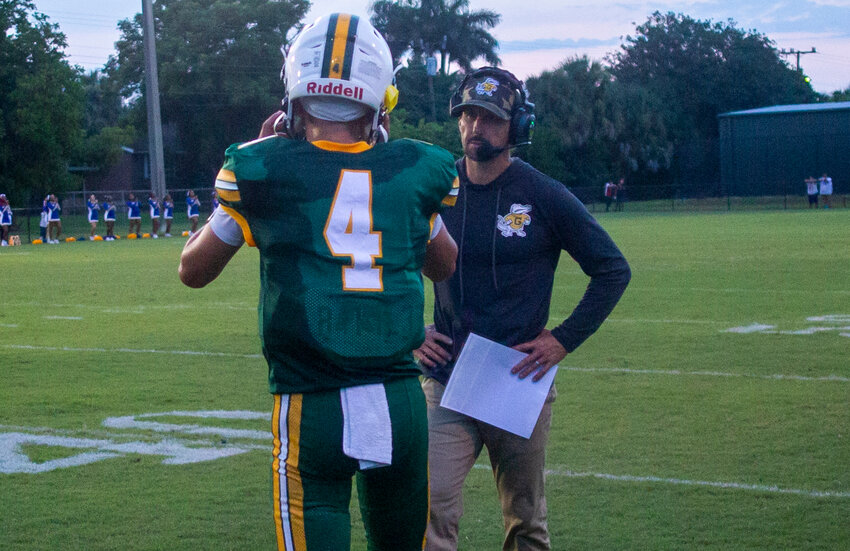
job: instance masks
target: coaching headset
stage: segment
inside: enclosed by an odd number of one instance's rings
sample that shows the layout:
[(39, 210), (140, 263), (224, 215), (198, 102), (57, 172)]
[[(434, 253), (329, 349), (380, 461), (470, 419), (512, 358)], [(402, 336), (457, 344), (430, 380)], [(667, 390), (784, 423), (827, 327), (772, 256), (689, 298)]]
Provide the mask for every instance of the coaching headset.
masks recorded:
[(459, 116), (463, 101), (463, 92), (470, 80), (489, 76), (495, 79), (502, 85), (507, 85), (512, 89), (514, 96), (510, 113), (509, 147), (530, 145), (535, 124), (534, 104), (529, 101), (525, 85), (510, 72), (496, 67), (484, 67), (467, 74), (450, 99), (450, 114), (454, 117)]

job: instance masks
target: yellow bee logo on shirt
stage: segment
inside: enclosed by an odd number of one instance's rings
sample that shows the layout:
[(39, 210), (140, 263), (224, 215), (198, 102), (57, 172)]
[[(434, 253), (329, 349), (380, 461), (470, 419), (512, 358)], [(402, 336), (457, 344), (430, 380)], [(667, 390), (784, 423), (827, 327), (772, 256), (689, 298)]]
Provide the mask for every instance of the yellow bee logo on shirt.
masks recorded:
[(504, 216), (499, 215), (497, 218), (497, 226), (503, 236), (508, 237), (515, 235), (523, 238), (527, 235), (523, 228), (531, 224), (531, 217), (529, 214), (532, 209), (531, 205), (527, 205), (513, 204), (510, 209), (510, 213)]

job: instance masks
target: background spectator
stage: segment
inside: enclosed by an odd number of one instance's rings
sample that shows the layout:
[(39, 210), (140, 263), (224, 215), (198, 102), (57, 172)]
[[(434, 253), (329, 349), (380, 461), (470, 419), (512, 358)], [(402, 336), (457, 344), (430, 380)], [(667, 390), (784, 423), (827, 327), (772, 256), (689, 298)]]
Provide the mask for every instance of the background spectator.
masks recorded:
[(90, 224), (90, 240), (94, 240), (98, 223), (100, 207), (98, 200), (94, 194), (92, 194), (87, 201), (87, 219)]
[(12, 222), (12, 211), (7, 198), (5, 194), (0, 194), (0, 246), (8, 246), (8, 241), (10, 229)]
[(60, 218), (61, 206), (57, 198), (54, 194), (50, 194), (47, 204), (48, 218), (47, 235), (48, 243), (57, 244), (59, 243), (59, 238), (62, 232), (61, 217)]

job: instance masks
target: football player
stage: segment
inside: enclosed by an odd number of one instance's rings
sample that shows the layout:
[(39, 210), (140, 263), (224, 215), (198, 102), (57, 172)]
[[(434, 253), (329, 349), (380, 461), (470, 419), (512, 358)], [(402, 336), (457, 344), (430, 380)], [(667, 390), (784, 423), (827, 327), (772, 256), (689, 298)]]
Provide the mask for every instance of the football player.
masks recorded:
[(387, 116), (397, 100), (390, 52), (385, 40), (365, 19), (342, 13), (322, 17), (303, 29), (287, 52), (284, 68), (284, 133), (229, 147), (215, 184), (221, 205), (200, 232), (188, 240), (181, 257), (180, 278), (189, 287), (202, 287), (216, 278), (244, 241), (260, 250), (260, 334), (274, 400), (272, 428), (274, 516), (278, 549), (350, 549), (349, 503), (352, 477), (357, 479), (359, 500), (370, 550), (422, 550), (428, 511), (426, 409), (412, 352), (424, 339), (422, 324), (424, 301), (422, 274), (439, 281), (452, 274), (458, 249), (436, 215), (442, 206), (453, 204), (457, 189), (457, 175), (451, 154), (441, 148), (412, 140), (385, 141)]

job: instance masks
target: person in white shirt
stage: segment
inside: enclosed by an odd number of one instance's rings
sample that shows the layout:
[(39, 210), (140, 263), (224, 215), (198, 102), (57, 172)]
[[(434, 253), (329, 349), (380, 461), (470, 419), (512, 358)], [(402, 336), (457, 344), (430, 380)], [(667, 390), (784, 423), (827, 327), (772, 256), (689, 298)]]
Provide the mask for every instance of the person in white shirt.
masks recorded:
[(819, 180), (819, 191), (820, 195), (823, 199), (824, 208), (827, 209), (830, 207), (831, 197), (833, 190), (833, 183), (831, 178), (825, 172)]
[(807, 188), (807, 193), (809, 208), (817, 208), (818, 204), (818, 180), (811, 176), (809, 176), (805, 181)]

